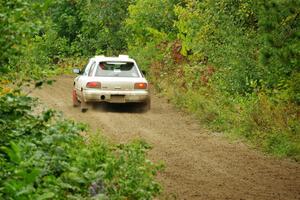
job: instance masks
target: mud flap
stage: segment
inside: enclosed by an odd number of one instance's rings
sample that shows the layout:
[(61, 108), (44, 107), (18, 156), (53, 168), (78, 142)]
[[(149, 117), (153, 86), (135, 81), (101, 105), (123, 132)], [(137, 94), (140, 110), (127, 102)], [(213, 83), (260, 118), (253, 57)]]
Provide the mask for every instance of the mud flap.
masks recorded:
[(76, 91), (77, 90), (73, 89), (72, 96), (73, 106), (76, 107), (80, 105), (80, 101), (79, 103), (77, 95), (76, 92)]

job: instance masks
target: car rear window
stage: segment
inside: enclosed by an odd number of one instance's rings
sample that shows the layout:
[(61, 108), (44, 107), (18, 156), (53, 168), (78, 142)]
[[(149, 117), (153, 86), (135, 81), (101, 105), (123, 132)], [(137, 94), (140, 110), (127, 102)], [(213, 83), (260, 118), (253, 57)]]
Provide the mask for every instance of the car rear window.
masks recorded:
[(99, 62), (95, 76), (106, 77), (139, 77), (138, 71), (134, 63), (130, 62), (116, 62), (112, 61), (114, 62)]

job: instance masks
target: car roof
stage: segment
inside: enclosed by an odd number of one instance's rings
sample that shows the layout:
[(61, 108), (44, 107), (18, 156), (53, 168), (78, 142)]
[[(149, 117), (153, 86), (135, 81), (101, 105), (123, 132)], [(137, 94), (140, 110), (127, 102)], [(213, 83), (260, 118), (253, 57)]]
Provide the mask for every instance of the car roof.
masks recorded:
[(92, 59), (98, 62), (103, 61), (114, 61), (129, 62), (136, 62), (132, 59), (128, 57), (130, 56), (126, 55), (120, 55), (117, 57), (108, 57), (101, 55), (97, 55), (99, 56), (94, 56)]

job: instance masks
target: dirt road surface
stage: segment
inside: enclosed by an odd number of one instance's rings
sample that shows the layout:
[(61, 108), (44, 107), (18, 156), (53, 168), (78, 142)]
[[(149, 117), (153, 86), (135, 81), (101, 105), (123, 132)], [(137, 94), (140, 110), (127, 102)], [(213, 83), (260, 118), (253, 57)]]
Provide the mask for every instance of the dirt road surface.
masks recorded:
[(213, 134), (203, 128), (191, 117), (178, 111), (163, 98), (152, 95), (152, 109), (146, 113), (140, 113), (135, 111), (132, 106), (108, 105), (102, 105), (90, 110), (86, 113), (81, 113), (79, 108), (72, 108), (71, 96), (73, 77), (69, 76), (58, 77), (56, 83), (52, 86), (46, 86), (42, 89), (33, 91), (32, 95), (38, 98), (48, 107), (62, 111), (66, 117), (89, 124), (93, 130), (101, 129), (107, 137), (116, 142), (126, 142), (135, 139), (143, 139), (154, 147), (149, 153), (150, 159), (154, 161), (163, 161), (166, 166), (165, 170), (159, 174), (157, 178), (164, 188), (164, 192), (159, 199), (200, 200), (231, 199), (246, 200), (250, 199), (261, 200), (300, 200), (300, 164), (292, 161), (273, 158), (250, 148), (240, 142), (230, 142), (219, 134)]

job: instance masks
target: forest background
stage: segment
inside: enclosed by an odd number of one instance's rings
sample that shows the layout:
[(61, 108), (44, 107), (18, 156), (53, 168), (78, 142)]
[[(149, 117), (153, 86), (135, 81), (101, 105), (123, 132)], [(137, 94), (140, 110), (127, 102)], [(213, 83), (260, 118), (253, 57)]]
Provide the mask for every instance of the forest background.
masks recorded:
[[(128, 54), (137, 60), (141, 68), (147, 71), (147, 75), (157, 92), (165, 96), (177, 107), (196, 116), (200, 122), (215, 132), (222, 132), (230, 138), (241, 139), (262, 150), (280, 157), (289, 157), (296, 160), (300, 158), (300, 2), (296, 0), (201, 0), (43, 0), (1, 0), (0, 15), (0, 54), (1, 96), (11, 93), (6, 84), (20, 85), (33, 79), (38, 86), (47, 81), (48, 77), (71, 66), (82, 68), (90, 56)], [(18, 101), (17, 106), (23, 105)]]

